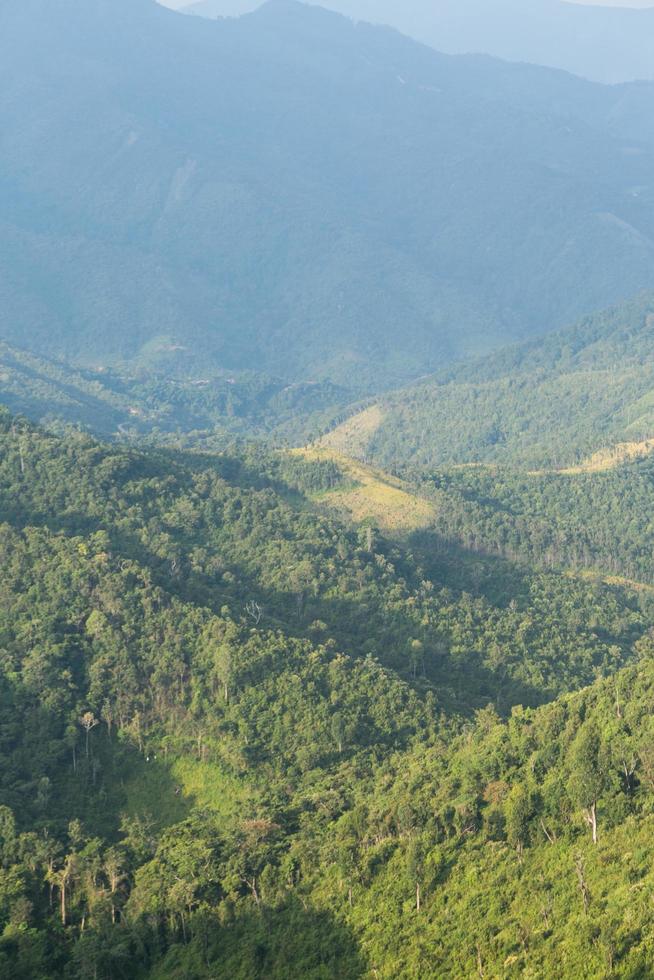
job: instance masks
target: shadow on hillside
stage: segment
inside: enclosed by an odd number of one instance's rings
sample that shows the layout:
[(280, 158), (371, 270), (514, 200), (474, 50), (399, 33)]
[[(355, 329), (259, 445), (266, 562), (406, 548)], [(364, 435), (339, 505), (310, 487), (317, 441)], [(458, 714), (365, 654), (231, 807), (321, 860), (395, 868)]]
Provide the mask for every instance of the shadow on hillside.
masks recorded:
[[(162, 518), (160, 523), (171, 540), (167, 555), (159, 555), (142, 540), (134, 528), (119, 520), (112, 532), (112, 549), (115, 559), (132, 559), (148, 570), (153, 583), (184, 602), (214, 610), (218, 615), (226, 604), (232, 617), (252, 626), (247, 609), (255, 599), (265, 614), (256, 624), (264, 629), (282, 629), (291, 636), (309, 636), (316, 643), (321, 637), (311, 632), (311, 623), (326, 623), (325, 635), (332, 636), (340, 649), (356, 658), (371, 653), (422, 693), (434, 687), (444, 708), (470, 714), (492, 700), (503, 714), (514, 704), (536, 705), (548, 699), (549, 693), (508, 676), (506, 666), (489, 667), (474, 650), (466, 649), (463, 655), (449, 656), (446, 637), (441, 638), (437, 628), (425, 640), (426, 657), (418, 669), (409, 660), (408, 641), (420, 629), (413, 602), (403, 602), (404, 578), (411, 590), (420, 588), (419, 578), (425, 577), (433, 583), (434, 594), (445, 587), (502, 608), (511, 601), (528, 602), (529, 576), (520, 566), (448, 544), (433, 531), (414, 535), (405, 547), (380, 540), (380, 550), (389, 556), (397, 571), (397, 587), (389, 588), (376, 556), (359, 554), (348, 565), (336, 562), (334, 575), (321, 588), (321, 594), (313, 596), (311, 582), (302, 587), (303, 596), (271, 568), (266, 543), (278, 530), (274, 520), (264, 522), (254, 545), (262, 550), (262, 567), (254, 560), (248, 526), (241, 540), (227, 540), (224, 553), (230, 572), (230, 582), (225, 582), (221, 567), (213, 574), (187, 560), (192, 547), (206, 548), (209, 527), (173, 527)], [(18, 506), (15, 512), (4, 516), (17, 528), (26, 523), (48, 527), (53, 533), (88, 534), (107, 528), (107, 522), (90, 513), (67, 512), (61, 517), (51, 512), (23, 514)], [(157, 472), (156, 458), (144, 460), (138, 457), (124, 465), (117, 460), (119, 484)], [(317, 541), (299, 542), (297, 559), (315, 552)], [(180, 477), (179, 493), (192, 485), (191, 477), (185, 471)], [(412, 551), (422, 571), (407, 556)], [(345, 585), (340, 595), (341, 577)], [(470, 616), (478, 617), (473, 607)]]
[[(178, 536), (181, 557), (179, 570), (173, 570), (169, 559), (158, 556), (133, 534), (120, 528), (114, 539), (114, 556), (134, 560), (151, 574), (153, 583), (183, 602), (211, 609), (218, 615), (226, 604), (233, 618), (248, 623), (247, 606), (254, 598), (264, 612), (258, 628), (285, 631), (289, 636), (308, 637), (317, 643), (322, 637), (312, 634), (310, 624), (323, 621), (340, 650), (356, 658), (371, 653), (385, 666), (398, 672), (404, 680), (421, 693), (435, 687), (443, 709), (470, 715), (490, 701), (504, 714), (515, 704), (534, 706), (550, 698), (550, 693), (508, 677), (505, 666), (491, 669), (472, 650), (463, 658), (451, 658), (446, 650), (440, 650), (437, 634), (427, 646), (424, 666), (415, 672), (407, 652), (407, 641), (417, 629), (413, 605), (393, 600), (378, 606), (374, 598), (365, 597), (367, 579), (362, 578), (362, 594), (352, 588), (356, 567), (345, 570), (349, 591), (341, 595), (332, 591), (314, 596), (306, 593), (299, 613), (297, 592), (263, 585), (256, 566), (247, 568), (248, 551), (245, 547), (242, 558), (229, 556), (231, 568), (243, 568), (243, 574), (234, 575), (232, 584), (188, 566), (184, 559), (184, 535)], [(488, 589), (475, 588), (469, 574), (478, 570), (480, 559), (475, 559), (471, 569), (465, 565), (473, 559), (449, 551), (452, 574), (448, 573), (433, 539), (424, 534), (412, 550), (437, 592), (446, 586), (459, 596), (463, 592), (502, 608), (513, 598), (525, 599), (528, 590), (524, 574), (514, 565), (501, 577), (496, 561), (489, 565), (477, 584), (488, 583)], [(42, 523), (56, 533), (91, 533), (102, 528), (102, 523), (81, 514), (67, 514), (64, 520), (45, 519)], [(411, 580), (412, 566), (401, 559), (395, 562), (398, 573)], [(426, 552), (431, 545), (434, 549), (430, 560)]]
[(408, 541), (408, 546), (414, 555), (418, 556), (429, 578), (458, 592), (464, 592), (476, 597), (481, 597), (500, 608), (529, 595), (530, 570), (523, 564), (491, 553), (480, 548), (473, 549), (456, 542), (446, 540), (435, 530), (422, 530), (414, 533)]
[(220, 924), (211, 916), (195, 921), (192, 942), (187, 945), (177, 944), (170, 949), (156, 974), (164, 980), (193, 977), (215, 980), (358, 980), (369, 975), (367, 964), (354, 936), (347, 926), (329, 913), (306, 907), (298, 900), (291, 897), (284, 906), (275, 909), (244, 904)]

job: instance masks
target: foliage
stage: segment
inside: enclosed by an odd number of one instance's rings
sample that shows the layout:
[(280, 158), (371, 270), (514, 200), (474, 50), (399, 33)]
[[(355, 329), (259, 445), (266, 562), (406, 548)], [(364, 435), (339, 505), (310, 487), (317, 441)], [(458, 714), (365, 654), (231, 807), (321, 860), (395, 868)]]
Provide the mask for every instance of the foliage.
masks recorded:
[(578, 575), (604, 577), (611, 581), (630, 580), (645, 608), (651, 603), (653, 578), (651, 556), (654, 543), (650, 516), (654, 502), (654, 470), (651, 458), (603, 472), (568, 474), (532, 474), (504, 469), (454, 468), (427, 475), (416, 473), (415, 478), (423, 494), (430, 494), (436, 506), (431, 538), (424, 541), (424, 547), (435, 549), (443, 561), (443, 551), (452, 550), (451, 561), (456, 561), (461, 547), (479, 555), (495, 556), (530, 567), (566, 569)]
[[(550, 834), (582, 833), (572, 814), (595, 803), (574, 793), (571, 780), (583, 767), (572, 730), (584, 713), (558, 703), (533, 716), (518, 704), (540, 704), (648, 654), (650, 619), (630, 590), (570, 579), (556, 571), (528, 573), (495, 560), (493, 590), (472, 556), (455, 569), (452, 561), (317, 514), (311, 502), (344, 479), (335, 461), (269, 453), (257, 447), (208, 455), (102, 446), (79, 432), (59, 439), (5, 413), (0, 420), (0, 547), (4, 571), (0, 592), (0, 857), (0, 969), (17, 977), (91, 978), (207, 976), (356, 977), (374, 968), (390, 977), (416, 936), (405, 933), (402, 909), (430, 916), (434, 893), (459, 849), (461, 862), (480, 834), (528, 854), (542, 817)], [(600, 848), (607, 830), (607, 799), (616, 814), (626, 814), (642, 783), (628, 723), (617, 726), (612, 744), (622, 766), (617, 776), (602, 763), (597, 798)], [(545, 731), (558, 710), (570, 711), (560, 804), (541, 797), (527, 753), (542, 717)], [(432, 961), (418, 941), (405, 970), (449, 962), (448, 945)], [(371, 912), (382, 883), (390, 901), (383, 938)], [(626, 719), (636, 672), (619, 692)], [(497, 763), (482, 787), (479, 772), (489, 751)], [(559, 750), (553, 734), (539, 750), (545, 760)]]

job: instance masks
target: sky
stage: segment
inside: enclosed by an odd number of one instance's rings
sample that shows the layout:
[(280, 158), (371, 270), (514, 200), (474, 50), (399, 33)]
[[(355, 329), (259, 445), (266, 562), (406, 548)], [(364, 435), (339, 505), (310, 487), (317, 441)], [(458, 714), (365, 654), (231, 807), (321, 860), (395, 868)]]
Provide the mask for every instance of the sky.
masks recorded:
[(572, 2), (598, 6), (620, 7), (637, 8), (646, 8), (654, 6), (654, 0), (572, 0)]
[[(654, 0), (573, 0), (573, 2), (616, 7), (640, 7), (645, 8), (654, 6)], [(165, 5), (174, 9), (178, 9), (189, 4), (192, 0), (158, 0)]]

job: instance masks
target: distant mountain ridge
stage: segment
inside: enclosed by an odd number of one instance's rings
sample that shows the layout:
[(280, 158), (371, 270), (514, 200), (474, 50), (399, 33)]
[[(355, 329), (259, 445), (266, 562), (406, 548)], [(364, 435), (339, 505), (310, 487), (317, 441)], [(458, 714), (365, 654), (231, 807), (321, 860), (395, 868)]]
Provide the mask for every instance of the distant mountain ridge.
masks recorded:
[(284, 0), (274, 0), (249, 18), (212, 24), (174, 13), (146, 0), (57, 0), (30, 0), (0, 8), (0, 124), (4, 137), (0, 174), (0, 246), (6, 259), (0, 270), (0, 335), (9, 343), (91, 367), (144, 367), (169, 377), (196, 380), (234, 370), (261, 373), (294, 383), (330, 382), (365, 393), (397, 385), (450, 362), (562, 324), (654, 284), (654, 86), (628, 86), (616, 92), (555, 72), (475, 58), (444, 57), (387, 29), (354, 24), (333, 13)]
[[(654, 7), (640, 8), (578, 4), (563, 0), (446, 0), (304, 0), (360, 20), (386, 24), (438, 50), (453, 54), (482, 52), (513, 61), (524, 61), (562, 69), (601, 82), (613, 83), (654, 78)], [(185, 12), (209, 18), (239, 16), (257, 9), (262, 0), (199, 0), (184, 8)]]

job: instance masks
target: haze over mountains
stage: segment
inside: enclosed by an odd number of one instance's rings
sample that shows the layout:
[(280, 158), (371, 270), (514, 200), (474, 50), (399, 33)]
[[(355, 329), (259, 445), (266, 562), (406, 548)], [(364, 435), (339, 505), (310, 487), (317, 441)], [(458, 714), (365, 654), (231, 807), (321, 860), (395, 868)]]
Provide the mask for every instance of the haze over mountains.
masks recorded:
[[(514, 61), (524, 61), (559, 68), (602, 82), (614, 83), (654, 77), (654, 5), (640, 4), (626, 5), (617, 3), (613, 6), (585, 5), (559, 0), (412, 0), (306, 0), (359, 20), (388, 25), (440, 51), (451, 53), (481, 52)], [(262, 0), (200, 0), (184, 8), (187, 12), (206, 17), (238, 16), (258, 8)]]
[(363, 391), (400, 383), (459, 357), (561, 325), (654, 284), (654, 87), (639, 85), (613, 90), (543, 69), (440, 55), (384, 28), (356, 25), (335, 14), (283, 0), (275, 0), (245, 19), (214, 23), (169, 12), (149, 0), (29, 0), (0, 10), (0, 120), (4, 140), (0, 166), (2, 335), (14, 344), (91, 365), (121, 362), (199, 378), (236, 370), (264, 371), (291, 381), (327, 379)]

